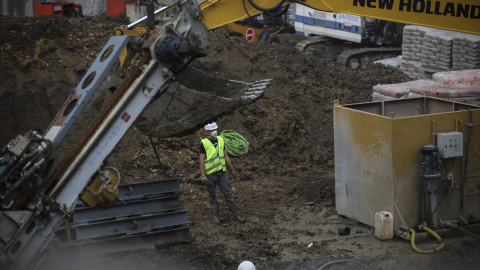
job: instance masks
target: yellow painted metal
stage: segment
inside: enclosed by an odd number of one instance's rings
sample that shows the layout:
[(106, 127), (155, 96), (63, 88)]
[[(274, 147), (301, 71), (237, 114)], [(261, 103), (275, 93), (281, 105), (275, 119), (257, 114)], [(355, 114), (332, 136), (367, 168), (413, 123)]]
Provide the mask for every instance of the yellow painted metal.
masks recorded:
[[(138, 25), (131, 29), (130, 28), (129, 30), (127, 26), (121, 26), (114, 29), (114, 33), (116, 36), (125, 35), (132, 37), (138, 37), (149, 32), (150, 30), (145, 26), (145, 22), (143, 22)], [(127, 48), (126, 49), (125, 47), (119, 57), (120, 65), (122, 68), (124, 64), (128, 53)], [(173, 9), (177, 7), (177, 5), (173, 5), (159, 13), (155, 16), (156, 18), (160, 17), (165, 17), (165, 14)]]
[[(437, 190), (437, 201), (442, 200), (438, 209), (439, 218), (443, 220), (458, 219), (461, 196), (461, 186), (468, 133), (467, 123), (471, 122), (468, 107), (472, 109), (473, 123), (480, 124), (480, 111), (479, 107), (426, 97), (420, 98), (340, 106), (338, 103), (334, 107), (334, 124), (336, 207), (338, 213), (374, 227), (374, 214), (379, 211), (388, 211), (394, 214), (394, 229), (399, 229), (401, 221), (393, 205), (396, 204), (405, 222), (411, 226), (418, 224), (422, 218), (420, 207), (426, 204), (422, 198), (424, 192), (421, 184), (420, 165), (420, 150), (423, 145), (436, 144), (436, 133), (458, 131), (463, 133), (464, 157), (443, 159), (441, 178), (445, 177), (452, 167), (454, 174), (455, 189), (445, 187), (445, 180), (439, 180)], [(476, 127), (470, 139), (466, 180), (463, 215), (480, 220), (480, 151), (480, 127)]]
[(111, 170), (106, 169), (102, 173), (97, 175), (88, 186), (81, 195), (80, 198), (87, 205), (92, 208), (99, 206), (103, 207), (107, 207), (113, 205), (117, 200), (118, 202), (119, 192), (118, 187), (119, 183), (119, 179), (117, 175)]
[[(115, 35), (118, 36), (123, 35), (127, 35), (131, 37), (137, 37), (142, 35), (148, 32), (149, 30), (147, 27), (139, 26), (132, 29), (128, 29), (125, 27), (119, 27), (114, 30)], [(125, 47), (122, 51), (119, 57), (120, 65), (121, 68), (124, 64), (128, 53), (127, 47)]]
[[(296, 2), (318, 10), (337, 13), (343, 13), (396, 22), (430, 27), (473, 34), (480, 35), (480, 4), (478, 0), (345, 0), (341, 1), (335, 0), (300, 0), (296, 1), (286, 1), (284, 5)], [(199, 4), (202, 11), (202, 16), (201, 21), (206, 25), (208, 29), (213, 29), (239, 20), (263, 13), (251, 6), (248, 0), (205, 0)], [(274, 7), (281, 0), (253, 0), (255, 4), (263, 8), (267, 8)]]
[[(247, 18), (250, 16), (258, 15), (263, 13), (250, 5), (247, 0), (245, 1), (219, 0), (206, 0), (199, 3), (200, 9), (202, 10), (202, 14), (200, 19), (203, 24), (210, 30)], [(279, 0), (268, 0), (266, 1), (262, 1), (264, 7), (273, 7)]]
[(412, 0), (351, 0), (343, 1), (345, 7), (338, 7), (339, 12), (384, 20), (443, 29), (480, 35), (480, 6), (478, 0), (420, 0), (416, 1)]
[(132, 29), (127, 29), (123, 27), (119, 27), (114, 30), (115, 35), (117, 36), (122, 35), (127, 35), (131, 37), (137, 37), (148, 32), (149, 31), (147, 27), (141, 26), (139, 26)]

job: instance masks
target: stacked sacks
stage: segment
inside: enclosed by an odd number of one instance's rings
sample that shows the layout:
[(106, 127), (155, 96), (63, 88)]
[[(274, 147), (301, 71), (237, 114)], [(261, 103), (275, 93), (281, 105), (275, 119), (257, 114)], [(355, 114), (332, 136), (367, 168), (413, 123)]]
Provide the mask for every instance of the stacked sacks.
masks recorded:
[(403, 30), (402, 59), (400, 69), (406, 74), (412, 78), (417, 79), (430, 79), (432, 74), (443, 71), (473, 69), (480, 68), (480, 36), (419, 26), (406, 25)]
[(454, 71), (444, 72), (440, 72), (433, 74), (432, 79), (437, 84), (430, 87), (412, 87), (408, 97), (423, 96), (426, 91), (428, 96), (430, 96), (468, 104), (480, 105), (480, 69), (473, 69), (469, 70)]
[(389, 84), (383, 85), (379, 84), (374, 86), (373, 87), (372, 101), (376, 101), (389, 100), (407, 98), (410, 93), (412, 87), (419, 83), (428, 82), (423, 80), (413, 81), (396, 84)]
[(429, 96), (458, 102), (476, 105), (480, 105), (480, 69), (475, 69), (473, 70), (441, 72), (439, 72), (432, 75), (433, 80), (417, 80), (399, 84), (381, 85), (377, 85), (373, 87), (372, 101), (378, 101), (425, 96)]
[(480, 105), (480, 85), (454, 84), (444, 84), (438, 83), (435, 85), (426, 86), (424, 85), (418, 85), (412, 86), (411, 90), (408, 97), (417, 97), (426, 95), (429, 96), (444, 99), (462, 103), (466, 103), (476, 105)]
[(480, 68), (480, 36), (468, 34), (460, 33), (456, 35), (453, 41), (452, 58), (452, 69), (456, 70), (475, 69)]
[(425, 32), (429, 29), (421, 26), (408, 25), (403, 28), (402, 47), (402, 58), (400, 68), (403, 72), (412, 78), (419, 79), (424, 78), (423, 70), (421, 72), (421, 59)]
[(444, 84), (455, 84), (480, 85), (480, 70), (473, 69), (471, 70), (452, 71), (448, 72), (441, 72), (435, 73), (432, 77), (434, 81)]
[(452, 66), (452, 50), (454, 37), (456, 33), (451, 31), (441, 30), (430, 30), (425, 33), (422, 51), (421, 63), (424, 73), (425, 71), (433, 73), (437, 71), (446, 71), (451, 70)]

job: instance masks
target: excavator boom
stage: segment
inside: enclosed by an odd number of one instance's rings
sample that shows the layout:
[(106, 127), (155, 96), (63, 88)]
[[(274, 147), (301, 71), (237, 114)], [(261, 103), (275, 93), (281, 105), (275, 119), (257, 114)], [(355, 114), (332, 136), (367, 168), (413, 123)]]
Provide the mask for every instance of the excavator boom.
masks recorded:
[(436, 28), (479, 35), (480, 35), (480, 3), (476, 0), (355, 0), (346, 0), (342, 1), (332, 0), (299, 0), (295, 1), (277, 0), (205, 0), (199, 4), (202, 11), (201, 21), (210, 30), (234, 22), (269, 11), (275, 11), (279, 7), (293, 3), (298, 3), (322, 11), (354, 15), (395, 22)]

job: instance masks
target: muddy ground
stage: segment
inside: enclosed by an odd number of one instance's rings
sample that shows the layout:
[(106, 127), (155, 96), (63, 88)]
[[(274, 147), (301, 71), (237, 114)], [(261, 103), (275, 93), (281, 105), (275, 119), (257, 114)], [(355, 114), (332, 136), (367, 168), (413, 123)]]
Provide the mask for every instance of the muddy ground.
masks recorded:
[[(223, 33), (212, 33), (210, 55), (192, 62), (193, 66), (211, 75), (248, 82), (260, 79), (273, 79), (263, 97), (255, 102), (215, 119), (222, 130), (235, 130), (244, 136), (250, 144), (248, 155), (231, 160), (241, 175), (231, 183), (241, 213), (247, 220), (246, 224), (236, 223), (226, 209), (225, 201), (220, 197), (222, 224), (213, 224), (204, 186), (195, 181), (199, 175), (197, 151), (200, 137), (198, 131), (181, 137), (155, 139), (162, 165), (158, 164), (148, 139), (135, 128), (131, 129), (114, 152), (110, 162), (117, 165), (123, 176), (123, 182), (150, 181), (176, 176), (182, 176), (182, 204), (189, 209), (188, 218), (191, 223), (190, 238), (187, 243), (157, 250), (151, 250), (114, 257), (93, 258), (69, 264), (69, 268), (87, 264), (93, 269), (164, 269), (235, 269), (242, 260), (252, 260), (259, 269), (318, 269), (324, 265), (322, 269), (450, 269), (458, 267), (474, 270), (480, 261), (478, 256), (479, 242), (465, 236), (446, 236), (446, 246), (442, 251), (428, 255), (415, 253), (408, 242), (398, 238), (388, 241), (380, 241), (375, 238), (373, 228), (336, 214), (334, 186), (333, 120), (332, 107), (336, 99), (342, 104), (366, 102), (371, 101), (372, 85), (405, 82), (408, 77), (396, 69), (379, 65), (371, 65), (367, 70), (353, 71), (295, 49), (295, 44), (305, 38), (290, 34), (280, 35), (270, 43), (251, 44), (239, 37), (229, 37)], [(73, 90), (113, 32), (114, 27), (128, 23), (122, 19), (103, 15), (79, 19), (11, 17), (0, 16), (0, 145), (29, 130), (44, 130)], [(337, 229), (346, 226), (351, 227), (350, 236), (338, 236)], [(434, 240), (419, 244), (426, 250), (438, 245)]]

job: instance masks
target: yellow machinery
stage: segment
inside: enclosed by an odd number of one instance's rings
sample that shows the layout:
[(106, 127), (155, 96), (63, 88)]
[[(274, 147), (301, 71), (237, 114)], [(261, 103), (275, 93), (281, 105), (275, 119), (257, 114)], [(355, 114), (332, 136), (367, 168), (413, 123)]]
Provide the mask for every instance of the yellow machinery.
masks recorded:
[[(413, 228), (425, 220), (430, 228), (447, 227), (452, 220), (459, 220), (461, 215), (470, 222), (480, 221), (480, 132), (477, 126), (480, 122), (480, 107), (427, 97), (347, 105), (335, 104), (334, 109), (335, 179), (336, 207), (338, 213), (357, 220), (368, 225), (375, 226), (374, 216), (377, 211), (388, 211), (394, 214), (394, 229), (398, 231), (403, 224)], [(437, 145), (439, 158), (425, 159), (422, 154), (427, 149), (434, 149)], [(427, 175), (423, 167), (432, 161), (438, 166), (433, 174)]]
[[(295, 1), (285, 0), (244, 0), (240, 1), (228, 0), (205, 0), (199, 3), (202, 12), (200, 20), (210, 31), (227, 25), (230, 29), (240, 32), (246, 36), (248, 28), (244, 26), (234, 26), (234, 23), (292, 3), (298, 3), (317, 10), (355, 15), (394, 22), (424, 26), (479, 35), (480, 33), (480, 6), (477, 0), (441, 0), (433, 1), (389, 0), (384, 1), (376, 0), (353, 0), (345, 1), (321, 0), (299, 0)], [(138, 28), (129, 27), (115, 30), (116, 34), (126, 34), (132, 36), (138, 36), (147, 30), (142, 26)], [(258, 28), (253, 28), (255, 41), (259, 38)], [(177, 6), (172, 4), (169, 9), (162, 10), (162, 14)]]
[(344, 1), (322, 0), (289, 1), (277, 0), (244, 0), (240, 1), (228, 0), (205, 0), (199, 4), (202, 11), (201, 21), (209, 29), (214, 29), (224, 25), (238, 21), (264, 12), (253, 6), (261, 7), (264, 11), (278, 6), (285, 5), (292, 3), (299, 3), (317, 10), (355, 15), (388, 21), (425, 26), (430, 27), (473, 34), (480, 34), (480, 6), (477, 0), (453, 0), (421, 1), (399, 0), (352, 0)]
[(118, 187), (120, 182), (120, 173), (116, 168), (112, 167), (108, 167), (100, 171), (81, 195), (80, 198), (84, 203), (93, 208), (97, 206), (106, 207), (110, 206), (117, 202), (119, 198), (119, 191)]

